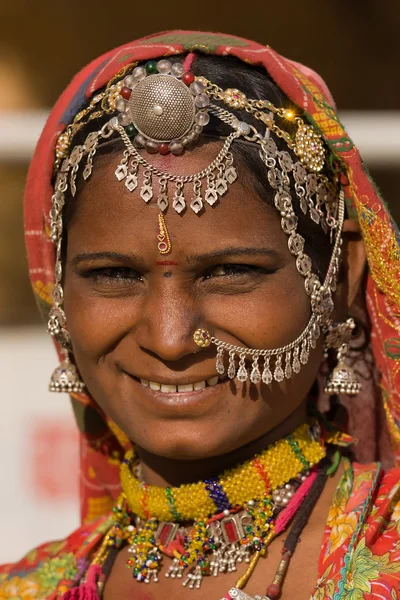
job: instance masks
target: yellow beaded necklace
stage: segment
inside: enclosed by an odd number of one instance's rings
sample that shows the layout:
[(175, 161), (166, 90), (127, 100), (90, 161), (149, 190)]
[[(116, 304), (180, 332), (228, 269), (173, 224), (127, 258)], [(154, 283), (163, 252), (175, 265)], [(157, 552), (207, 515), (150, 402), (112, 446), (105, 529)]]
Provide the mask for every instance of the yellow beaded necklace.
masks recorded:
[(270, 495), (275, 490), (303, 471), (318, 463), (325, 455), (325, 448), (313, 426), (304, 423), (290, 435), (278, 441), (252, 459), (224, 472), (221, 476), (190, 484), (185, 484), (175, 488), (150, 486), (140, 481), (132, 472), (135, 456), (132, 450), (127, 453), (121, 467), (121, 484), (128, 505), (131, 511), (142, 519), (155, 519), (162, 521), (184, 522), (200, 520), (238, 506), (243, 506), (250, 501)]
[[(174, 578), (182, 578), (182, 584), (191, 588), (199, 588), (203, 577), (236, 570), (236, 564), (244, 561), (250, 564), (246, 572), (238, 581), (236, 589), (243, 588), (261, 556), (265, 555), (268, 545), (284, 528), (308, 491), (317, 472), (309, 470), (323, 459), (326, 453), (318, 425), (303, 424), (290, 435), (278, 441), (250, 460), (224, 472), (221, 476), (173, 488), (162, 488), (145, 484), (134, 475), (135, 456), (132, 451), (127, 453), (121, 467), (121, 480), (123, 491), (114, 508), (114, 523), (92, 564), (103, 565), (110, 551), (115, 552), (124, 544), (128, 545), (129, 558), (127, 563), (136, 581), (157, 581), (165, 553), (173, 559), (165, 575)], [(286, 505), (288, 512), (279, 516)]]

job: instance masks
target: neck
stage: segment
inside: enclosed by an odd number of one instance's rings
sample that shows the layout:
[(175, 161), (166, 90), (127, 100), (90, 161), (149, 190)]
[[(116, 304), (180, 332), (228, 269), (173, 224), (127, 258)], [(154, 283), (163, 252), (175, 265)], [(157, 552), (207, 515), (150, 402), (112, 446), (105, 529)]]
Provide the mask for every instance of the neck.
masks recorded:
[(197, 460), (183, 460), (171, 459), (155, 455), (140, 447), (134, 446), (141, 463), (143, 480), (148, 484), (164, 487), (171, 486), (175, 487), (187, 483), (191, 483), (217, 475), (241, 462), (248, 460), (278, 440), (288, 435), (296, 428), (307, 420), (305, 402), (288, 417), (277, 426), (260, 437), (243, 446), (225, 454)]

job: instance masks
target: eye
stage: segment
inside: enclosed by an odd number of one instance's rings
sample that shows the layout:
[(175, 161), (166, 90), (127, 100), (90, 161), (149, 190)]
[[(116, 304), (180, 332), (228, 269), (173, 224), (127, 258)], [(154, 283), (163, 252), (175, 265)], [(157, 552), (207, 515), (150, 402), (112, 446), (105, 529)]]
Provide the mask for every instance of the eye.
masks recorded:
[(230, 277), (251, 276), (263, 274), (274, 271), (268, 271), (265, 269), (255, 265), (237, 264), (233, 264), (230, 263), (226, 264), (221, 264), (211, 268), (207, 270), (205, 275), (205, 279), (220, 277)]
[(103, 267), (105, 268), (93, 269), (87, 272), (84, 276), (91, 279), (95, 282), (123, 283), (127, 284), (138, 281), (143, 281), (143, 278), (140, 273), (128, 267)]

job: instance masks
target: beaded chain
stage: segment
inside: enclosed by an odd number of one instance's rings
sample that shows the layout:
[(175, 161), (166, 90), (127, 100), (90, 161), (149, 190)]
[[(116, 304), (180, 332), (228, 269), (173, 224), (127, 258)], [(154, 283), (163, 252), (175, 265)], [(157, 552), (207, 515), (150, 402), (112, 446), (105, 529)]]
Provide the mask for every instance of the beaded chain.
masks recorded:
[(121, 484), (130, 510), (139, 517), (147, 519), (150, 515), (159, 521), (167, 521), (182, 522), (200, 520), (212, 515), (243, 505), (249, 501), (271, 493), (303, 471), (313, 467), (325, 456), (325, 447), (319, 438), (317, 429), (304, 423), (290, 435), (280, 440), (248, 461), (224, 472), (221, 476), (190, 484), (185, 484), (175, 488), (166, 488), (145, 485), (132, 472), (135, 459), (133, 450), (128, 451), (121, 466)]
[[(226, 471), (220, 476), (193, 484), (163, 488), (148, 485), (139, 480), (133, 451), (128, 453), (121, 467), (122, 494), (113, 509), (113, 523), (90, 566), (99, 568), (98, 590), (100, 590), (114, 559), (123, 546), (128, 546), (129, 557), (126, 564), (135, 580), (146, 583), (157, 582), (164, 554), (173, 560), (164, 574), (168, 577), (182, 579), (182, 584), (190, 589), (198, 589), (204, 577), (236, 571), (237, 563), (247, 563), (248, 567), (231, 591), (231, 597), (249, 598), (242, 590), (273, 539), (285, 530), (293, 515), (297, 515), (294, 523), (297, 540), (315, 501), (322, 488), (320, 483), (316, 494), (314, 490), (321, 468), (326, 475), (326, 449), (321, 437), (319, 425), (303, 424), (290, 435), (278, 441), (248, 461)], [(276, 597), (274, 590), (280, 591), (284, 576), (295, 544), (291, 544), (265, 597), (270, 600)]]

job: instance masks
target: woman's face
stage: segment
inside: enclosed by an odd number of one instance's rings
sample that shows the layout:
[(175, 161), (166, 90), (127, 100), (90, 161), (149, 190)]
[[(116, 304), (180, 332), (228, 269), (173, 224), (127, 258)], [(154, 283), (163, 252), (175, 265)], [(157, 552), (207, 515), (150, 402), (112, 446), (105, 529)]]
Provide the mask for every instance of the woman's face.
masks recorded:
[[(211, 457), (237, 449), (273, 429), (303, 403), (317, 372), (321, 354), (319, 345), (301, 372), (280, 384), (258, 385), (223, 379), (216, 383), (215, 346), (197, 348), (192, 336), (196, 328), (206, 328), (214, 336), (232, 344), (253, 348), (276, 348), (291, 342), (302, 332), (310, 317), (310, 304), (304, 288), (304, 278), (299, 276), (276, 210), (265, 205), (254, 193), (240, 167), (238, 179), (214, 209), (208, 206), (200, 217), (190, 209), (180, 216), (170, 207), (165, 218), (172, 245), (171, 254), (161, 255), (158, 250), (158, 211), (155, 198), (147, 205), (136, 192), (131, 193), (113, 176), (120, 157), (111, 155), (100, 159), (90, 179), (78, 194), (76, 210), (68, 228), (68, 242), (65, 271), (65, 310), (76, 363), (91, 395), (132, 441), (149, 452), (169, 458), (194, 459)], [(181, 158), (152, 156), (153, 163), (170, 172), (189, 173), (201, 170), (216, 154), (215, 148), (207, 146)], [(164, 390), (175, 390), (178, 385), (182, 391), (154, 390), (160, 383)], [(188, 204), (192, 190), (185, 190)]]

